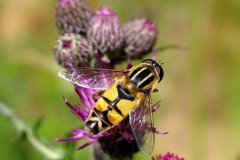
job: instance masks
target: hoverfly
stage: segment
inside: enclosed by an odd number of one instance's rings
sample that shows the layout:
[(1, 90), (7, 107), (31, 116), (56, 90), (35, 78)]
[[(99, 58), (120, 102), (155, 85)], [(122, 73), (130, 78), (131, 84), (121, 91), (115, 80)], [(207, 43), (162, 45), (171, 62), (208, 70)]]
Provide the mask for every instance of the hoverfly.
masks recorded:
[[(131, 126), (132, 132), (140, 150), (147, 156), (151, 153), (154, 147), (154, 138), (153, 127), (154, 127), (152, 111), (151, 92), (157, 91), (155, 88), (157, 83), (158, 83), (162, 80), (164, 73), (160, 63), (151, 59), (147, 59), (138, 65), (126, 70), (105, 69), (82, 67), (65, 69), (59, 72), (60, 77), (74, 84), (82, 87), (101, 90), (101, 91), (94, 93), (92, 97), (96, 104), (90, 113), (86, 122), (85, 123), (85, 130), (92, 134), (96, 134), (105, 131), (116, 125), (129, 115), (129, 121)], [(100, 97), (97, 100), (96, 96)]]

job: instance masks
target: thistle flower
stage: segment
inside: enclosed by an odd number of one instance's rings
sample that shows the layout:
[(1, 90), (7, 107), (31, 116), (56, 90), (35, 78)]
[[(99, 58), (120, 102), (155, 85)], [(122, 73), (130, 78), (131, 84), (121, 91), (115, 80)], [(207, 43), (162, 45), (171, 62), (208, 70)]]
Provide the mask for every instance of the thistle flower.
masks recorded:
[[(71, 65), (76, 66), (83, 66), (85, 65), (92, 66), (94, 62), (93, 59), (94, 52), (92, 47), (84, 37), (80, 35), (71, 33), (66, 33), (63, 35), (59, 36), (53, 48), (54, 56), (55, 60), (58, 62), (60, 66), (65, 67), (70, 67)], [(71, 63), (70, 65), (68, 61), (68, 59)]]
[(85, 34), (88, 27), (88, 22), (92, 14), (92, 13), (89, 6), (88, 5), (84, 0), (58, 0), (56, 10), (56, 25), (58, 28), (61, 34), (68, 33), (76, 33)]
[(176, 155), (168, 153), (166, 155), (162, 156), (160, 155), (156, 157), (157, 158), (152, 157), (152, 160), (184, 160), (184, 158), (180, 158)]
[[(90, 134), (84, 129), (76, 129), (69, 133), (73, 136), (66, 138), (56, 138), (55, 140), (60, 142), (63, 141), (78, 141), (87, 138), (90, 140), (88, 142), (76, 148), (76, 150), (80, 150), (93, 143), (97, 140), (99, 142), (103, 151), (108, 154), (113, 158), (132, 158), (133, 154), (139, 151), (139, 149), (133, 135), (129, 121), (128, 117), (122, 121), (118, 124), (111, 128), (96, 135)], [(78, 95), (84, 106), (77, 105), (73, 105), (70, 103), (63, 97), (64, 101), (74, 114), (84, 123), (85, 123), (90, 112), (93, 108), (95, 104), (91, 97), (97, 90), (75, 86), (75, 90)], [(153, 105), (152, 112), (156, 111), (160, 105), (160, 101)], [(167, 132), (160, 132), (153, 128), (153, 132), (156, 134), (167, 134)], [(127, 64), (127, 68), (131, 68), (131, 62)]]
[(143, 56), (144, 55), (148, 53), (152, 50), (152, 48), (156, 41), (157, 35), (156, 25), (149, 20), (143, 18), (141, 19), (135, 19), (128, 22), (123, 25), (124, 30), (125, 34), (125, 46), (124, 50), (130, 57), (134, 57), (134, 58)]
[(113, 10), (103, 7), (101, 7), (91, 18), (89, 22), (89, 27), (87, 31), (87, 35), (89, 42), (91, 42), (93, 46), (97, 48), (102, 54), (107, 52), (111, 52), (121, 47), (124, 40), (124, 34), (122, 26), (118, 17), (114, 12)]

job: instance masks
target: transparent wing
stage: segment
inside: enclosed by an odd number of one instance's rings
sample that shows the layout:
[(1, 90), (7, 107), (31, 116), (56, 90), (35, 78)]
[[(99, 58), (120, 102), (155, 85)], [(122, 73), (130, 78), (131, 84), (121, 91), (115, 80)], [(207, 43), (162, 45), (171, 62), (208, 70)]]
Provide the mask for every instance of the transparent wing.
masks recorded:
[(122, 76), (126, 73), (125, 72), (124, 70), (104, 69), (94, 68), (83, 67), (80, 67), (76, 68), (67, 68), (63, 70), (60, 71), (58, 75), (62, 78), (74, 84), (85, 88), (98, 89), (107, 89), (114, 82), (114, 78), (117, 78)]
[(144, 102), (132, 110), (129, 115), (131, 128), (135, 139), (137, 143), (139, 148), (145, 156), (147, 156), (152, 153), (154, 146), (155, 139), (153, 130), (154, 126), (153, 116), (152, 114), (151, 95), (149, 94), (147, 94), (145, 99)]

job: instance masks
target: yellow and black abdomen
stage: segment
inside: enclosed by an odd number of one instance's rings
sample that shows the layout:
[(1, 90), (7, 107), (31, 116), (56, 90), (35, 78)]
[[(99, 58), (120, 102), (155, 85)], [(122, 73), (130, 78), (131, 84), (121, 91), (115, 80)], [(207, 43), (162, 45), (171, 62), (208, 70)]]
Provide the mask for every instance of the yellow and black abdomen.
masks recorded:
[(85, 124), (86, 128), (90, 133), (97, 134), (117, 124), (123, 120), (126, 116), (128, 116), (130, 110), (134, 108), (137, 104), (135, 96), (135, 94), (129, 92), (123, 85), (118, 83), (114, 83), (111, 87), (104, 92), (101, 97), (97, 102), (95, 106), (89, 115), (88, 119)]

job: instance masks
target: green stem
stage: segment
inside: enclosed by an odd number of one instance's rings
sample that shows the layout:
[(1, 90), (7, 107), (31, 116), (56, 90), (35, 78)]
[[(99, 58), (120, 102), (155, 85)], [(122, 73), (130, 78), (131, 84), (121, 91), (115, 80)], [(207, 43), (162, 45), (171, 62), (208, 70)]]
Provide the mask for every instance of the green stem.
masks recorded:
[(172, 44), (174, 45), (170, 44), (168, 45), (164, 45), (159, 48), (159, 52), (170, 49), (176, 49), (187, 50), (188, 48), (189, 47), (178, 45), (176, 45)]
[(4, 117), (9, 119), (14, 127), (17, 133), (17, 139), (18, 139), (24, 135), (25, 135), (26, 139), (36, 150), (42, 154), (48, 159), (62, 159), (64, 156), (63, 151), (59, 148), (53, 148), (48, 146), (39, 139), (34, 135), (32, 130), (31, 127), (27, 126), (16, 114), (11, 108), (7, 106), (0, 102), (0, 112)]

